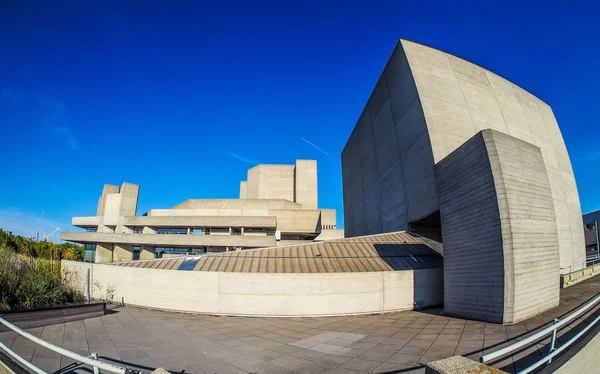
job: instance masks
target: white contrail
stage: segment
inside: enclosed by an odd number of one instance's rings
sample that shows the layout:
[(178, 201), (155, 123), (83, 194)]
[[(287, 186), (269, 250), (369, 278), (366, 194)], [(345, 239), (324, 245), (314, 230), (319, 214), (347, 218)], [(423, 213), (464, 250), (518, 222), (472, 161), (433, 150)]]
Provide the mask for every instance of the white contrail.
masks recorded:
[(306, 139), (302, 137), (301, 138), (302, 140), (312, 146), (326, 155), (331, 158), (333, 158), (330, 154), (325, 151), (317, 146)]
[(259, 161), (248, 158), (223, 149), (219, 149), (223, 152), (235, 158), (250, 164), (257, 165), (262, 163)]

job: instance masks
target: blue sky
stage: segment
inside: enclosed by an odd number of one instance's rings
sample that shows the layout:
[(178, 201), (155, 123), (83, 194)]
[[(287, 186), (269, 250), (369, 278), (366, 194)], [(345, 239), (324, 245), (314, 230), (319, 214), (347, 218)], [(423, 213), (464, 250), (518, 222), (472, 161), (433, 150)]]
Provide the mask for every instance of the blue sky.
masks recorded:
[(598, 5), (575, 2), (456, 2), (452, 5), (430, 2), (375, 1), (218, 2), (68, 2), (28, 2), (7, 0), (0, 5), (0, 178), (0, 227), (28, 235), (36, 225), (49, 232), (56, 227), (69, 228), (71, 216), (94, 215), (103, 183), (120, 184), (124, 181), (141, 184), (138, 215), (152, 208), (168, 208), (188, 198), (237, 198), (240, 182), (254, 163), (293, 163), (296, 158), (318, 159), (320, 207), (337, 209), (340, 224), (343, 218), (340, 154), (397, 40), (402, 37), (430, 45), (478, 63), (520, 85), (552, 106), (571, 156), (584, 213), (599, 208), (600, 146), (600, 33)]

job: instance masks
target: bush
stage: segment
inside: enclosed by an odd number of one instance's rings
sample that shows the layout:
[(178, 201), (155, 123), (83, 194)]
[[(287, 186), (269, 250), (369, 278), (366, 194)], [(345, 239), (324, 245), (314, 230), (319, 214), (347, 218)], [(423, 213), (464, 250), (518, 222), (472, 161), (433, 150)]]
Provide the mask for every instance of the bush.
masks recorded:
[(48, 241), (37, 241), (25, 238), (17, 235), (13, 235), (6, 231), (0, 229), (0, 247), (7, 247), (16, 253), (24, 255), (29, 257), (51, 259), (58, 260), (62, 259), (78, 261), (83, 261), (85, 251), (84, 246), (71, 243), (56, 244)]
[(40, 307), (79, 301), (83, 300), (83, 295), (68, 285), (61, 277), (59, 265), (54, 268), (47, 266), (46, 262), (36, 262), (28, 263), (16, 255), (11, 248), (0, 244), (0, 309), (10, 309), (14, 307)]

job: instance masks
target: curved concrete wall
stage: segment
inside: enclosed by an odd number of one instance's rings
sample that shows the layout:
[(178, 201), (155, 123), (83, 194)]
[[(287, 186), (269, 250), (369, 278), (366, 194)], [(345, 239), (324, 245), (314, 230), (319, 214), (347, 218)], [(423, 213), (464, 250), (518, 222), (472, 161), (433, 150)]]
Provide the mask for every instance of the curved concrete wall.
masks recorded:
[(434, 166), (481, 130), (493, 129), (534, 145), (540, 149), (550, 185), (558, 235), (560, 266), (566, 272), (569, 266), (585, 261), (584, 239), (579, 199), (571, 164), (559, 127), (550, 106), (515, 84), (479, 66), (439, 50), (401, 39), (394, 50), (342, 153), (345, 227), (347, 237), (406, 230), (409, 223), (436, 212), (439, 208)]
[(413, 309), (415, 303), (421, 307), (443, 304), (443, 278), (442, 269), (433, 269), (413, 271), (351, 273), (299, 273), (287, 274), (265, 273), (231, 273), (147, 269), (68, 261), (62, 260), (63, 273), (81, 292), (85, 290), (86, 271), (90, 269), (92, 298), (110, 299), (127, 304), (151, 308), (198, 313), (258, 316), (316, 316), (387, 312)]

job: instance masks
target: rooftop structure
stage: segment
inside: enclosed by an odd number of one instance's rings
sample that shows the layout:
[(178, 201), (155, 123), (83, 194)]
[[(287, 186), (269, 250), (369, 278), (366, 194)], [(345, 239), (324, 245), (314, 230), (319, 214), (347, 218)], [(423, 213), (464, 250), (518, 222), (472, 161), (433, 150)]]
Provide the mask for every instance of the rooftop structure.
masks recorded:
[(442, 249), (440, 243), (405, 232), (392, 233), (345, 239), (237, 252), (207, 254), (199, 257), (182, 257), (170, 259), (161, 259), (115, 263), (120, 266), (174, 270), (183, 270), (258, 273), (317, 273), (370, 272), (433, 269), (442, 267)]
[(333, 238), (343, 237), (343, 232), (336, 228), (336, 209), (318, 209), (317, 204), (317, 162), (312, 160), (297, 160), (295, 165), (259, 165), (248, 170), (248, 179), (240, 184), (240, 199), (189, 199), (169, 209), (152, 209), (142, 216), (136, 216), (139, 191), (139, 185), (125, 183), (120, 187), (106, 184), (99, 200), (96, 217), (73, 217), (72, 224), (87, 230), (84, 232), (63, 232), (60, 239), (86, 244), (89, 260), (97, 262), (105, 262), (147, 259), (175, 254), (219, 252), (310, 242), (320, 237)]

